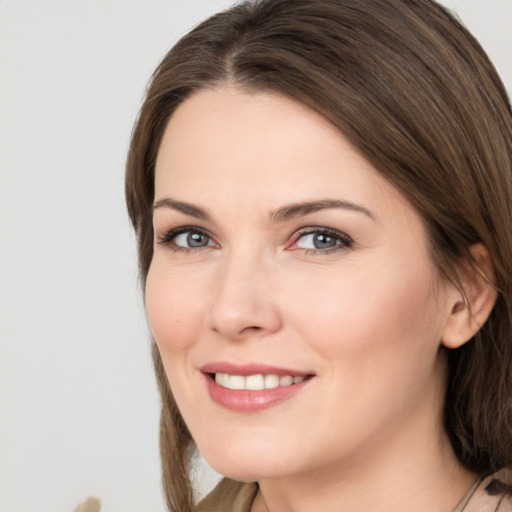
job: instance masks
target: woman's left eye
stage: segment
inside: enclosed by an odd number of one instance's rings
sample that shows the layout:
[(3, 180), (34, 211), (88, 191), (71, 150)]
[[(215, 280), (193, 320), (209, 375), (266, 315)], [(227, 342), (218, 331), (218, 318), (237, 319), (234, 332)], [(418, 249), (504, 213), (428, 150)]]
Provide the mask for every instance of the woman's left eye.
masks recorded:
[(309, 251), (320, 252), (327, 252), (338, 249), (350, 247), (353, 241), (344, 233), (333, 230), (321, 229), (316, 230), (310, 230), (302, 234), (298, 237), (293, 245), (293, 248), (302, 249)]

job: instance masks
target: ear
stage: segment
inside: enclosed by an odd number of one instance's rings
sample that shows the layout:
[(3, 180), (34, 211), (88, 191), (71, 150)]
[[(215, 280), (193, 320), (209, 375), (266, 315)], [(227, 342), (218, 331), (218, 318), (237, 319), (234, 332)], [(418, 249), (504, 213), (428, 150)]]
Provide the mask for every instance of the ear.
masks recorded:
[(464, 293), (452, 284), (449, 294), (449, 306), (451, 310), (444, 327), (442, 339), (442, 344), (447, 348), (453, 349), (461, 346), (474, 336), (487, 320), (494, 306), (498, 294), (494, 284), (495, 280), (494, 269), (488, 252), (483, 244), (478, 243), (471, 246), (469, 250), (472, 261), (467, 263), (461, 271), (461, 280)]

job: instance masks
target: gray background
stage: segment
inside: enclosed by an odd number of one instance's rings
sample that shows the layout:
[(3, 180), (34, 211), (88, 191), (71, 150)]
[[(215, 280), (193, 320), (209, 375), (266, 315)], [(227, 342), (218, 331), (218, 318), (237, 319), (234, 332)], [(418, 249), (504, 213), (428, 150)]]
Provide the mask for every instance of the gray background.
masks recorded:
[[(0, 512), (69, 512), (89, 494), (102, 497), (104, 512), (163, 511), (158, 458), (158, 399), (150, 361), (147, 327), (137, 283), (134, 241), (123, 205), (123, 167), (131, 129), (150, 73), (175, 40), (203, 18), (232, 2), (224, 0), (0, 0)], [(512, 91), (512, 0), (463, 0), (444, 2), (456, 10), (490, 54), (508, 87)], [(198, 479), (206, 487), (214, 475), (204, 476), (202, 464)]]

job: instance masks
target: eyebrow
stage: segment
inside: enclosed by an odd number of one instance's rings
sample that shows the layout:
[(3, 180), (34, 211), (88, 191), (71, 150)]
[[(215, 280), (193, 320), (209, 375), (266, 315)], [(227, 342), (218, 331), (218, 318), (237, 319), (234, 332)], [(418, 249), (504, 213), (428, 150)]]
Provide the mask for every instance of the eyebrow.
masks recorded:
[[(324, 199), (315, 201), (296, 203), (284, 206), (276, 210), (269, 215), (270, 222), (277, 223), (304, 216), (321, 210), (332, 209), (344, 209), (362, 213), (375, 221), (375, 216), (371, 211), (364, 207), (349, 201), (333, 199)], [(179, 201), (169, 198), (164, 198), (153, 203), (153, 211), (160, 208), (169, 208), (190, 216), (203, 220), (211, 220), (210, 216), (204, 209), (189, 203)]]
[(203, 209), (192, 204), (178, 201), (174, 200), (170, 198), (165, 198), (154, 202), (153, 207), (153, 211), (160, 208), (166, 207), (180, 212), (193, 217), (204, 220), (210, 220), (210, 217), (207, 212)]
[(270, 220), (273, 222), (282, 222), (290, 219), (304, 216), (321, 210), (332, 209), (345, 209), (361, 213), (374, 220), (375, 220), (374, 214), (364, 207), (356, 204), (349, 201), (333, 199), (326, 199), (322, 200), (293, 204), (282, 207), (270, 214)]

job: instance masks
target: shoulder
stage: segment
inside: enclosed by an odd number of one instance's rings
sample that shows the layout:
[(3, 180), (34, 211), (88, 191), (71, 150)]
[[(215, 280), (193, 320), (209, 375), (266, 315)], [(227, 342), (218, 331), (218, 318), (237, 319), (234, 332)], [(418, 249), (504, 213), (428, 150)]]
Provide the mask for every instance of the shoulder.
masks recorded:
[(503, 469), (492, 476), (485, 490), (486, 490), (487, 495), (495, 497), (498, 501), (496, 512), (512, 512), (512, 469)]
[(196, 512), (250, 512), (251, 507), (257, 493), (258, 487), (256, 483), (247, 483), (235, 481), (230, 479), (225, 478), (197, 505)]
[(512, 512), (512, 472), (508, 469), (504, 469), (492, 475), (481, 478), (466, 506), (463, 512)]

